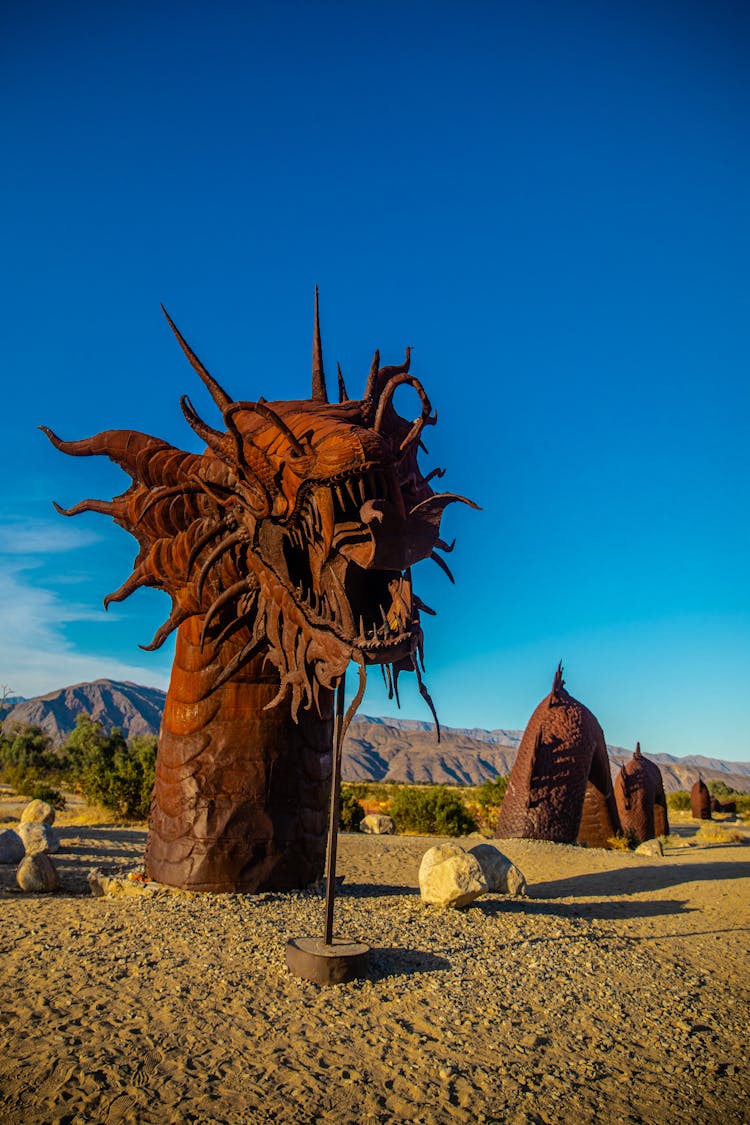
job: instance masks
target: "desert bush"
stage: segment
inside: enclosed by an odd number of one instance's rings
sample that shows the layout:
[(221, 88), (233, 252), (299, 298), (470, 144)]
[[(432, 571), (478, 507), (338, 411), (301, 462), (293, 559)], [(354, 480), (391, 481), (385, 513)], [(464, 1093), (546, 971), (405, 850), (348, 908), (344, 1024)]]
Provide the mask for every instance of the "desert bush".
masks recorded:
[(371, 803), (387, 804), (400, 786), (393, 782), (371, 782), (353, 782), (346, 784), (349, 790), (358, 801), (362, 802), (367, 801)]
[(691, 807), (689, 791), (677, 790), (666, 794), (668, 809), (672, 811), (689, 811)]
[(744, 844), (747, 840), (746, 836), (742, 833), (736, 830), (728, 830), (715, 823), (704, 823), (698, 830), (695, 836), (696, 841), (708, 843), (737, 844)]
[(607, 845), (610, 850), (623, 851), (633, 851), (637, 847), (639, 842), (635, 831), (631, 828), (626, 828), (616, 833), (613, 837), (608, 838)]
[(53, 751), (49, 737), (37, 726), (14, 726), (0, 735), (0, 778), (21, 795), (45, 800), (59, 810), (65, 807), (64, 799), (57, 786), (61, 785), (82, 794), (90, 805), (99, 805), (121, 817), (141, 819), (147, 818), (154, 781), (157, 740), (155, 736), (136, 737), (128, 743), (117, 727), (107, 734), (101, 723), (84, 713), (77, 716), (75, 728), (59, 751)]
[(707, 787), (712, 795), (721, 800), (727, 797), (734, 797), (738, 792), (737, 790), (728, 785), (722, 779), (714, 779), (706, 782)]
[(36, 784), (29, 794), (31, 800), (37, 800), (44, 801), (56, 810), (61, 811), (66, 808), (66, 801), (63, 795), (58, 789), (54, 788), (46, 784)]
[(477, 821), (469, 812), (460, 796), (442, 786), (430, 787), (405, 787), (398, 790), (390, 800), (389, 814), (395, 821), (398, 831), (430, 835), (460, 836), (477, 830)]
[(507, 789), (508, 779), (508, 775), (498, 776), (486, 779), (476, 791), (475, 800), (480, 807), (486, 810), (492, 808), (501, 806)]
[(498, 776), (486, 779), (480, 786), (468, 788), (464, 796), (464, 800), (469, 812), (478, 821), (480, 829), (494, 835), (505, 794), (507, 789), (508, 775)]
[(365, 815), (365, 811), (350, 787), (342, 786), (339, 803), (339, 830), (357, 832)]
[(13, 724), (10, 729), (4, 730), (0, 740), (0, 777), (18, 793), (23, 796), (30, 796), (34, 788), (41, 783), (41, 779), (55, 769), (57, 761), (51, 746), (51, 740), (38, 725), (29, 725)]
[(734, 797), (738, 815), (746, 817), (750, 814), (750, 793), (741, 793)]
[(152, 735), (136, 737), (128, 744), (119, 728), (114, 728), (107, 735), (101, 723), (85, 714), (77, 716), (75, 728), (62, 748), (62, 759), (69, 782), (81, 792), (89, 803), (101, 805), (118, 816), (133, 819), (144, 819), (148, 816), (151, 794), (154, 782), (157, 739)]

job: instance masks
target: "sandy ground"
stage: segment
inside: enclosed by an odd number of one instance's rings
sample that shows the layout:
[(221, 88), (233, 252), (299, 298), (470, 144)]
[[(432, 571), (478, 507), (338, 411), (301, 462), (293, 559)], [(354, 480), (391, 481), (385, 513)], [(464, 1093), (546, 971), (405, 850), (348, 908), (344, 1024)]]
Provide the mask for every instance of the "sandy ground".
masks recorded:
[[(320, 893), (210, 896), (163, 892), (148, 897), (93, 898), (85, 880), (89, 869), (130, 871), (144, 853), (145, 829), (72, 825), (60, 829), (64, 847), (56, 857), (63, 890), (52, 896), (26, 896), (15, 888), (13, 867), (0, 867), (0, 1084), (3, 1122), (177, 1122), (389, 1123), (510, 1122), (740, 1123), (749, 1120), (748, 1011), (750, 912), (750, 846), (696, 845), (670, 849), (662, 859), (520, 841), (503, 841), (501, 847), (525, 873), (530, 887), (526, 900), (488, 895), (464, 912), (425, 908), (416, 892), (418, 860), (434, 839), (341, 835), (338, 870), (345, 878), (336, 906), (336, 932), (373, 947), (367, 979), (324, 990), (289, 975), (283, 955), (286, 937), (321, 933), (324, 907)], [(688, 821), (681, 831), (686, 844), (696, 828)]]

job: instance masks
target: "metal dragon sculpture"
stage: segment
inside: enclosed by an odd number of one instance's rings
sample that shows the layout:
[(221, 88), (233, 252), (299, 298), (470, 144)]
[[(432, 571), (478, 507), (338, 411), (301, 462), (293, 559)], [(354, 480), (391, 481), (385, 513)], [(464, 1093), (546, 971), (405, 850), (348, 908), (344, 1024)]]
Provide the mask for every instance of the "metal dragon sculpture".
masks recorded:
[(579, 841), (593, 847), (606, 847), (608, 839), (614, 836), (619, 826), (604, 735), (595, 715), (565, 690), (562, 668), (558, 665), (551, 692), (535, 709), (524, 732), (510, 775), (497, 826), (496, 836), (538, 839), (571, 844)]
[[(120, 602), (144, 585), (165, 590), (172, 598), (171, 614), (145, 649), (154, 650), (176, 629), (176, 651), (160, 736), (146, 856), (147, 875), (166, 884), (209, 891), (286, 889), (307, 885), (323, 872), (334, 691), (351, 660), (359, 665), (360, 684), (350, 715), (363, 695), (367, 665), (380, 664), (391, 696), (397, 695), (399, 673), (414, 671), (421, 694), (435, 713), (423, 680), (421, 612), (433, 613), (413, 591), (411, 566), (430, 557), (453, 579), (441, 553), (453, 549), (440, 538), (440, 521), (448, 504), (472, 502), (451, 492), (434, 493), (429, 481), (445, 470), (422, 474), (417, 457), (423, 430), (437, 421), (422, 383), (410, 373), (410, 348), (402, 365), (382, 367), (376, 350), (361, 399), (350, 399), (339, 367), (337, 403), (329, 401), (324, 370), (316, 288), (311, 398), (294, 401), (235, 401), (207, 371), (163, 309), (180, 346), (221, 412), (223, 428), (214, 428), (199, 417), (186, 395), (180, 401), (186, 420), (207, 447), (194, 455), (144, 433), (114, 429), (80, 441), (64, 441), (42, 426), (55, 448), (75, 456), (106, 455), (133, 479), (129, 488), (111, 501), (87, 499), (66, 510), (55, 505), (60, 514), (104, 513), (137, 538), (140, 547), (131, 576), (104, 603)], [(411, 422), (396, 413), (393, 394), (400, 386), (412, 387), (419, 399), (419, 415)]]
[(708, 820), (712, 819), (711, 795), (707, 786), (700, 775), (692, 787), (690, 792), (691, 814), (694, 819)]
[(658, 765), (643, 756), (638, 742), (632, 758), (622, 766), (614, 782), (614, 792), (622, 829), (630, 832), (639, 843), (656, 837), (669, 835), (668, 810), (662, 775)]

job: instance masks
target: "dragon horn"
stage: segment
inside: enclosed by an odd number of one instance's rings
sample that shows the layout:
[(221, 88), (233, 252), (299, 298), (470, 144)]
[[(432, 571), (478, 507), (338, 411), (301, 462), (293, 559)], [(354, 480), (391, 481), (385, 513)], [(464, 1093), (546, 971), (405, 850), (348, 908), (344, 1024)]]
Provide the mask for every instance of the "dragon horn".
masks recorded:
[(188, 423), (194, 431), (222, 460), (231, 462), (231, 458), (227, 443), (227, 436), (206, 424), (196, 413), (187, 395), (183, 395), (179, 401), (184, 415)]
[(343, 375), (341, 371), (340, 364), (337, 364), (337, 370), (339, 393), (339, 402), (342, 403), (348, 401), (349, 397), (347, 392)]
[(232, 399), (209, 373), (184, 339), (162, 304), (161, 309), (188, 360), (207, 388), (218, 407), (223, 411), (232, 403)]
[(380, 354), (378, 349), (376, 349), (373, 356), (363, 398), (364, 403), (373, 400), (377, 383), (380, 361)]
[(316, 284), (314, 303), (314, 324), (312, 366), (312, 400), (328, 404), (328, 398), (323, 363), (319, 316), (319, 301), (318, 288)]

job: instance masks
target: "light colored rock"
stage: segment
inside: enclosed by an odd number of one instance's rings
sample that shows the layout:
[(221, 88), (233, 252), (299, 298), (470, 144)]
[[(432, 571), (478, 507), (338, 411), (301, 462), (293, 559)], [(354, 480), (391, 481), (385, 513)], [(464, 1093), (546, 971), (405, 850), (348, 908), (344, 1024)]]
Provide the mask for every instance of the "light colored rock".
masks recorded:
[(453, 856), (459, 856), (465, 854), (465, 849), (458, 844), (450, 843), (437, 845), (429, 849), (423, 854), (419, 870), (419, 876), (420, 886), (423, 879), (427, 878), (432, 868)]
[(651, 856), (663, 856), (664, 852), (663, 846), (660, 840), (656, 838), (652, 838), (641, 843), (635, 850), (635, 854)]
[(25, 849), (23, 841), (17, 832), (13, 829), (10, 829), (0, 832), (0, 864), (18, 864), (23, 858), (25, 853)]
[(45, 823), (49, 825), (53, 825), (55, 818), (55, 809), (49, 804), (39, 799), (34, 799), (25, 806), (20, 818), (21, 823)]
[(26, 856), (20, 863), (16, 877), (18, 885), (22, 890), (33, 893), (47, 893), (57, 890), (60, 884), (58, 873), (52, 861), (47, 854), (41, 852)]
[(429, 849), (423, 857), (419, 871), (420, 890), (423, 901), (431, 905), (461, 907), (468, 905), (488, 890), (479, 862), (456, 844), (443, 844)]
[(20, 823), (16, 830), (24, 845), (26, 855), (32, 855), (42, 853), (56, 853), (60, 846), (59, 837), (53, 828), (48, 823), (30, 822)]
[(484, 843), (472, 847), (468, 853), (476, 858), (482, 870), (486, 882), (490, 891), (511, 895), (522, 896), (526, 895), (526, 880), (519, 868), (494, 845)]
[(371, 813), (366, 815), (360, 823), (360, 832), (371, 834), (385, 834), (390, 835), (395, 834), (395, 823), (393, 819), (387, 815)]
[(123, 877), (107, 876), (98, 869), (91, 869), (86, 877), (93, 897), (150, 897), (161, 891), (165, 891), (178, 893), (178, 889), (169, 887), (140, 877), (128, 876)]

